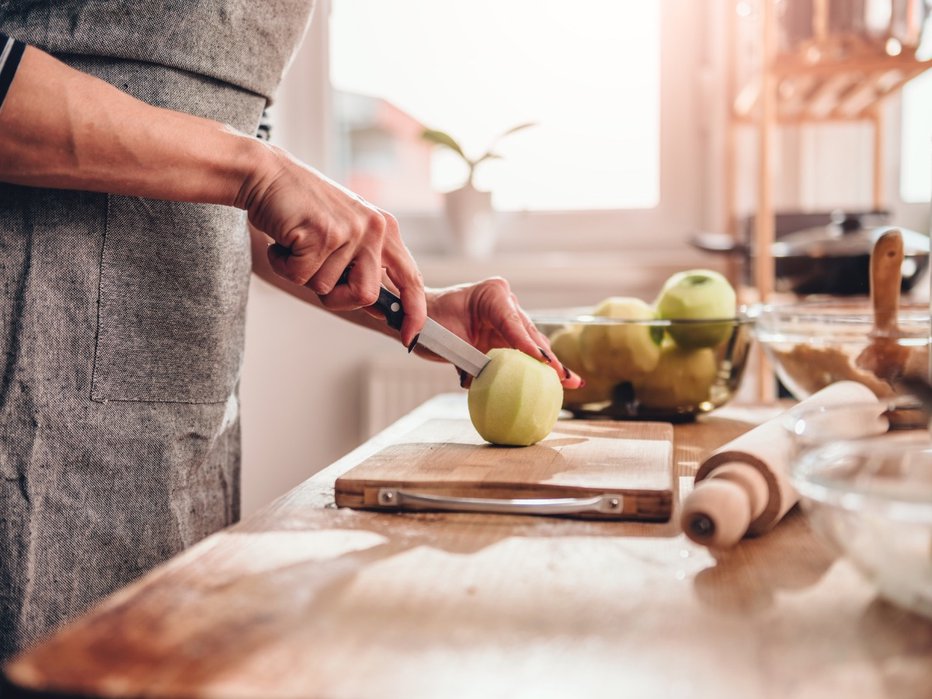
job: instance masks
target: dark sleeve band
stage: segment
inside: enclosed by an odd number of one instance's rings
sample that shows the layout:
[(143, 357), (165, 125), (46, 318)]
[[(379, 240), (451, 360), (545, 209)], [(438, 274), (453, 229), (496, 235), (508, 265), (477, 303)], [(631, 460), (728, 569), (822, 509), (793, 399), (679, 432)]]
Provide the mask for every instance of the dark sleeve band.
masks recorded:
[(0, 107), (2, 107), (4, 101), (18, 67), (26, 46), (23, 42), (19, 41), (0, 33)]
[(272, 126), (271, 119), (267, 109), (264, 109), (260, 119), (260, 122), (258, 126), (256, 135), (260, 140), (269, 141), (271, 136)]

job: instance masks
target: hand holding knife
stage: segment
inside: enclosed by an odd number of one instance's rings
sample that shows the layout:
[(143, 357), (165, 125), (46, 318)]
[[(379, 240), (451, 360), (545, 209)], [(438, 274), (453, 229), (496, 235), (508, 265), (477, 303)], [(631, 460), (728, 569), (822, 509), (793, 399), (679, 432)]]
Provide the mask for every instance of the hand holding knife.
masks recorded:
[[(422, 346), (474, 377), (478, 377), (482, 370), (490, 360), (488, 356), (464, 340), (432, 319), (428, 317), (421, 330), (409, 348), (409, 353), (417, 346)], [(383, 314), (389, 327), (400, 331), (405, 316), (400, 297), (381, 285), (378, 298), (373, 306)], [(348, 267), (338, 283), (344, 283), (348, 274)]]

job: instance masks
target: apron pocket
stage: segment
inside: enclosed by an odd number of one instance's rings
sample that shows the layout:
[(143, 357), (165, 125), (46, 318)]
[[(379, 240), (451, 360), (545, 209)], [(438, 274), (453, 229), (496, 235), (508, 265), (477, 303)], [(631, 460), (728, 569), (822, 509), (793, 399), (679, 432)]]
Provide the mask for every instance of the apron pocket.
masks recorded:
[(237, 386), (243, 351), (244, 321), (250, 269), (249, 244), (244, 212), (230, 207), (172, 202), (111, 195), (108, 199), (107, 221), (100, 264), (99, 310), (91, 394), (92, 400), (204, 403), (224, 403)]

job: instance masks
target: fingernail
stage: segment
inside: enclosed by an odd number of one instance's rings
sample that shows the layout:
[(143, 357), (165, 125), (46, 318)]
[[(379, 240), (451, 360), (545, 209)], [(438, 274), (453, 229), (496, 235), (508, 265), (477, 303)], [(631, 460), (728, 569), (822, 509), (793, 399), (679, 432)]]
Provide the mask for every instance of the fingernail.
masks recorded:
[(407, 349), (408, 353), (410, 353), (414, 350), (417, 345), (419, 338), (419, 334), (416, 334), (411, 343), (408, 345)]
[(583, 379), (580, 379), (580, 383), (578, 387), (578, 388), (582, 388), (585, 387), (586, 383), (587, 382)]
[(542, 356), (548, 363), (551, 361), (551, 357), (547, 354), (543, 348), (538, 347), (539, 351)]

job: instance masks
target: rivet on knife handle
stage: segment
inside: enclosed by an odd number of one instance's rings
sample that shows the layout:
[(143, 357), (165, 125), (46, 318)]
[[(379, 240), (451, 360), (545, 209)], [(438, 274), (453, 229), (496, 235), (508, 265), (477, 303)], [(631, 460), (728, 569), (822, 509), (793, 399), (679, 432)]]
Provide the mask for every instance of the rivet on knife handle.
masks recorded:
[(387, 324), (391, 327), (397, 330), (401, 329), (404, 316), (404, 311), (399, 297), (394, 294), (384, 287), (380, 287), (379, 296), (374, 306), (384, 314)]
[[(383, 286), (380, 286), (379, 296), (377, 301), (372, 305), (376, 308), (383, 314), (389, 327), (397, 330), (401, 329), (404, 317), (404, 312), (400, 298)], [(349, 266), (344, 271), (336, 284), (344, 284), (348, 282), (348, 275), (353, 266)]]

